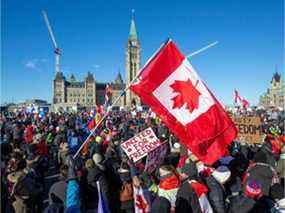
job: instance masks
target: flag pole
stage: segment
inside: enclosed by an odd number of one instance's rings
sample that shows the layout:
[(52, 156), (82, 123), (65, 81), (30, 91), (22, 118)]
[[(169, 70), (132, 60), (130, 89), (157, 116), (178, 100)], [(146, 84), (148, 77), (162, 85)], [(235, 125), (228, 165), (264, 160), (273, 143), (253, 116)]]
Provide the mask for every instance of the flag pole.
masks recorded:
[(194, 52), (189, 54), (190, 55), (185, 56), (188, 58), (198, 54), (216, 45), (220, 42), (216, 41), (212, 43)]
[[(91, 131), (87, 138), (85, 140), (81, 145), (75, 154), (74, 153), (73, 159), (75, 159), (78, 155), (84, 146), (90, 138), (94, 134), (97, 129), (109, 114), (110, 110), (120, 99), (121, 97), (125, 95), (126, 92), (130, 87), (139, 77), (142, 73), (142, 71), (152, 60), (167, 43), (171, 41), (171, 39), (167, 39), (167, 41), (162, 44), (157, 50), (148, 60), (145, 64), (139, 71), (132, 81), (126, 87), (122, 93), (116, 98), (110, 107), (108, 107), (106, 112), (96, 125)], [(217, 44), (218, 42), (216, 41), (188, 55), (187, 58), (190, 57), (191, 57), (204, 51)]]

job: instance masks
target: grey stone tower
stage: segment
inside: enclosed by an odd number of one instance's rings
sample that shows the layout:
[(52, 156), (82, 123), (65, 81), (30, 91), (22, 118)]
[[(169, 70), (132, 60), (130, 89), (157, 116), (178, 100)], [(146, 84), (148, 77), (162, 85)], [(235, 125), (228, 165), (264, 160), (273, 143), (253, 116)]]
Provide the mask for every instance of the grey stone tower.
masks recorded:
[[(126, 85), (127, 87), (137, 74), (138, 71), (140, 67), (141, 53), (141, 49), (139, 41), (137, 35), (137, 33), (135, 25), (134, 17), (132, 14), (132, 16), (129, 35), (127, 43), (126, 56)], [(129, 90), (126, 93), (126, 106), (131, 106), (132, 100), (136, 100), (136, 103), (139, 103), (139, 98), (133, 93)]]
[(54, 83), (53, 88), (54, 88), (53, 99), (53, 103), (55, 104), (64, 103), (66, 98), (65, 82), (65, 78), (62, 73), (63, 72), (56, 72), (56, 74), (55, 78), (53, 82)]

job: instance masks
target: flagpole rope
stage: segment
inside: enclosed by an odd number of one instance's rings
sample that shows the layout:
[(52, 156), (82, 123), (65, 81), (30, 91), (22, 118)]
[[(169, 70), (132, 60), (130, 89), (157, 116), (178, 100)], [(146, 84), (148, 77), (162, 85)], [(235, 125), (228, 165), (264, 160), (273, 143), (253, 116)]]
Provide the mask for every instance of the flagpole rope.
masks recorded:
[[(109, 114), (110, 110), (120, 99), (121, 97), (125, 95), (126, 92), (130, 87), (138, 78), (142, 73), (142, 71), (152, 60), (158, 53), (162, 48), (164, 46), (169, 42), (172, 40), (170, 39), (167, 40), (167, 41), (160, 46), (157, 50), (148, 60), (143, 67), (142, 67), (134, 78), (124, 90), (114, 101), (110, 107), (108, 107), (106, 112), (96, 125), (91, 131), (87, 138), (85, 140), (81, 145), (75, 154), (74, 153), (73, 159), (75, 159), (78, 155), (84, 146), (88, 141), (92, 135), (94, 135), (95, 132), (100, 125), (105, 119)], [(215, 46), (218, 42), (219, 41), (216, 41), (188, 55), (187, 58), (190, 57), (191, 57), (204, 51), (211, 47)]]

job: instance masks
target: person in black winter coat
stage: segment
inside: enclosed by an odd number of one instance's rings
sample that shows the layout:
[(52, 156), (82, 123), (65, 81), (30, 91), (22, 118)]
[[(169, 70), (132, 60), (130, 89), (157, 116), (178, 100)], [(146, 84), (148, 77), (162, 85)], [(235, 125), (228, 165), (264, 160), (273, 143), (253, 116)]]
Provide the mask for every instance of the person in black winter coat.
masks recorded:
[(189, 184), (189, 180), (197, 180), (198, 178), (198, 172), (196, 166), (196, 165), (193, 161), (189, 160), (182, 168), (180, 174), (181, 172), (181, 177), (185, 178), (178, 191), (176, 197), (177, 197), (175, 205), (175, 211), (178, 213), (189, 213), (193, 212), (198, 213), (202, 213), (199, 202), (198, 198), (190, 183)]
[(156, 197), (152, 204), (151, 208), (152, 210), (152, 212), (157, 213), (155, 212), (160, 213), (170, 213), (171, 208), (171, 204), (170, 203), (166, 198), (162, 197)]
[(275, 167), (277, 164), (277, 162), (274, 155), (272, 151), (272, 145), (270, 141), (265, 141), (261, 148), (255, 153), (253, 160), (255, 162), (260, 162), (265, 163), (273, 167)]
[(266, 196), (263, 195), (260, 182), (258, 182), (252, 179), (250, 179), (246, 182), (245, 186), (244, 195), (246, 199), (247, 197), (248, 204), (250, 199), (252, 203), (253, 202), (255, 202), (253, 207), (250, 210), (250, 205), (245, 206), (245, 208), (247, 208), (249, 213), (257, 213), (255, 212), (262, 213), (271, 213), (271, 209), (274, 207), (274, 203), (272, 199), (270, 197)]
[(102, 163), (103, 159), (101, 155), (97, 153), (96, 152), (93, 156), (93, 162), (91, 161), (88, 163), (90, 164), (87, 169), (87, 190), (84, 197), (86, 198), (86, 209), (88, 210), (97, 209), (98, 203), (98, 191), (96, 182), (99, 181), (101, 192), (106, 205), (109, 205), (109, 186), (105, 176), (105, 168)]
[(256, 154), (254, 158), (254, 164), (249, 167), (246, 174), (246, 179), (244, 180), (252, 179), (256, 181), (260, 182), (263, 194), (266, 196), (270, 195), (269, 194), (271, 184), (272, 186), (274, 175), (274, 168), (268, 164), (267, 158), (267, 154), (262, 151), (261, 151), (257, 153)]
[[(245, 146), (241, 146), (239, 143), (234, 141), (229, 148), (230, 155), (234, 158), (229, 162), (229, 168), (231, 172), (231, 176), (234, 177), (238, 176), (237, 177), (241, 178), (248, 167), (249, 163), (249, 161), (247, 157), (247, 152), (245, 153), (243, 152), (243, 148), (245, 148)], [(246, 147), (248, 148), (247, 145)]]
[(60, 176), (59, 181), (55, 182), (51, 187), (49, 191), (49, 202), (50, 204), (55, 203), (62, 204), (64, 207), (65, 205), (66, 192), (67, 184), (67, 175), (68, 169), (67, 165), (63, 165), (60, 169)]
[[(110, 202), (112, 204), (110, 207), (110, 211), (113, 212), (117, 212), (120, 208), (120, 201), (119, 199), (121, 186), (120, 181), (120, 177), (117, 171), (119, 169), (120, 165), (120, 161), (116, 148), (118, 147), (114, 147), (115, 150), (114, 150), (113, 149), (111, 153), (109, 152), (108, 151), (109, 146), (105, 154), (105, 159), (104, 163), (106, 170), (106, 178), (108, 182), (112, 188), (112, 193), (110, 193), (110, 198), (109, 196)], [(111, 142), (109, 145), (113, 146), (117, 142)], [(115, 153), (113, 152), (114, 151), (115, 151)]]
[(230, 205), (229, 203), (229, 208), (228, 213), (247, 213), (253, 209), (256, 203), (253, 199), (249, 198), (242, 194), (241, 195), (231, 196), (229, 199)]
[(34, 213), (38, 212), (42, 212), (42, 194), (43, 190), (42, 188), (34, 179), (27, 175), (23, 175), (18, 179), (16, 184), (14, 185), (13, 192), (13, 196), (17, 200), (13, 203), (14, 209), (15, 207), (15, 212), (19, 212), (21, 208), (22, 209), (23, 209), (23, 205), (25, 206), (24, 208), (29, 212)]
[(64, 208), (63, 204), (57, 202), (56, 199), (55, 199), (52, 204), (47, 207), (44, 211), (43, 213), (64, 213)]
[[(134, 211), (134, 204), (133, 193), (132, 189), (133, 189), (131, 173), (129, 165), (125, 162), (123, 162), (118, 170), (118, 171), (120, 178), (121, 185), (120, 196), (121, 206), (120, 208), (122, 213), (133, 213)], [(125, 189), (129, 189), (130, 190), (125, 190)]]
[(215, 170), (213, 172), (210, 176), (206, 177), (204, 177), (204, 180), (209, 189), (208, 196), (209, 201), (215, 213), (226, 213), (227, 211), (226, 194), (225, 189), (223, 184), (224, 184), (229, 180), (231, 172), (224, 166), (220, 166)]
[[(254, 207), (256, 205), (256, 201), (252, 198), (255, 196), (249, 196), (242, 191), (241, 183), (236, 183), (233, 185), (231, 185), (231, 193), (228, 197), (227, 199), (229, 200), (229, 206), (228, 213), (247, 213), (251, 211)], [(236, 177), (237, 180), (240, 177)]]
[(165, 141), (169, 136), (169, 131), (165, 125), (164, 124), (160, 124), (158, 128), (157, 134), (159, 138), (161, 141)]

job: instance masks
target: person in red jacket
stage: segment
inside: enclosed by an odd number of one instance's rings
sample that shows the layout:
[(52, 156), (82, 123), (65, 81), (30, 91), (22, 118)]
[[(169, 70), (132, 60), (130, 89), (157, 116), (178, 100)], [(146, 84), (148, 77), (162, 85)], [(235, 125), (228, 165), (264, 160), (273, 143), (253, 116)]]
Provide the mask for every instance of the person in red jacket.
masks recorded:
[(25, 128), (24, 135), (24, 139), (26, 144), (29, 144), (33, 142), (33, 135), (34, 137), (33, 133), (33, 129), (34, 130), (32, 125), (30, 124)]
[(45, 140), (41, 134), (37, 134), (35, 137), (34, 141), (36, 144), (37, 149), (37, 153), (42, 156), (48, 156), (48, 150)]

